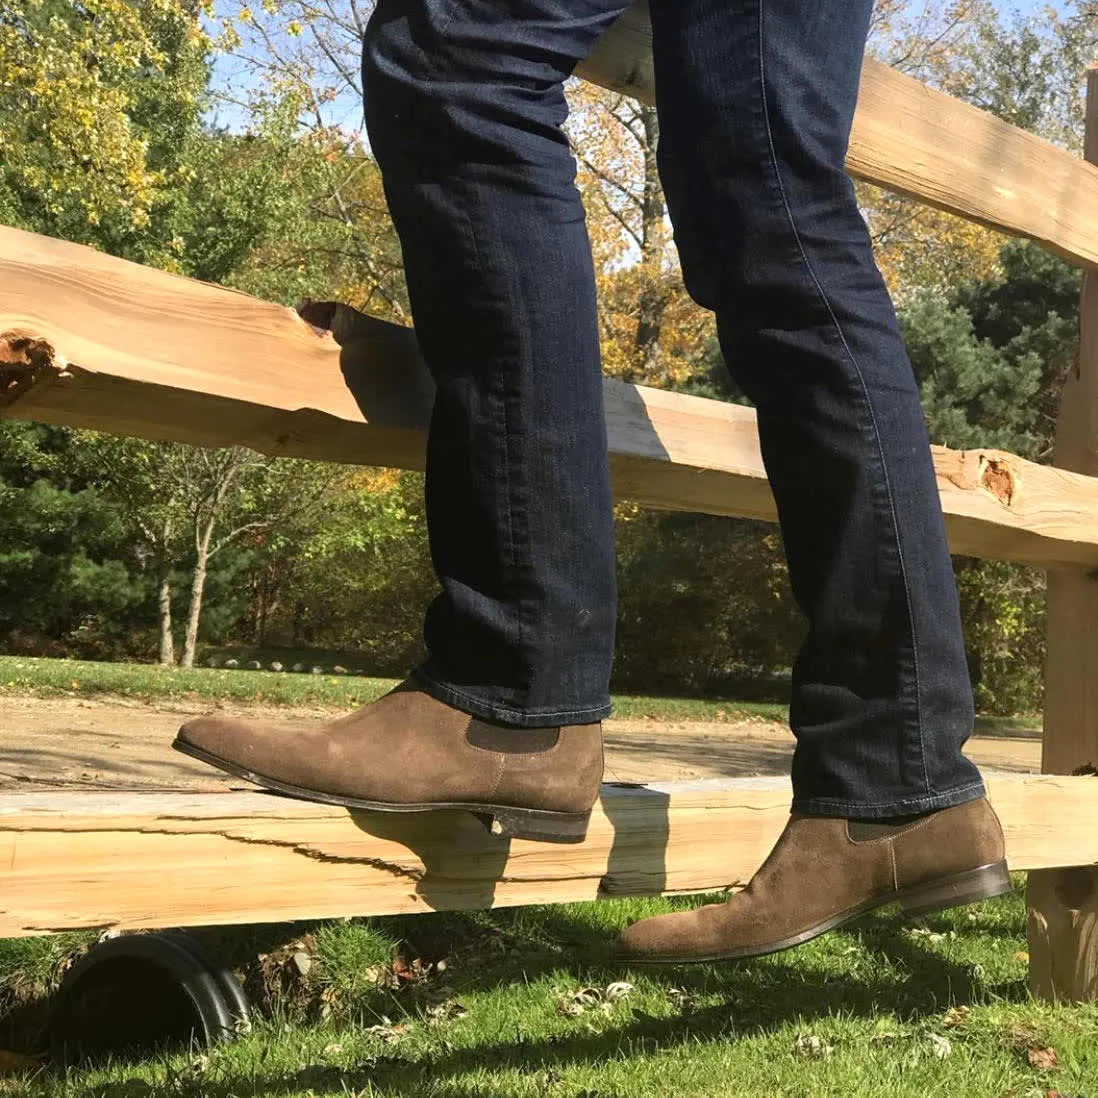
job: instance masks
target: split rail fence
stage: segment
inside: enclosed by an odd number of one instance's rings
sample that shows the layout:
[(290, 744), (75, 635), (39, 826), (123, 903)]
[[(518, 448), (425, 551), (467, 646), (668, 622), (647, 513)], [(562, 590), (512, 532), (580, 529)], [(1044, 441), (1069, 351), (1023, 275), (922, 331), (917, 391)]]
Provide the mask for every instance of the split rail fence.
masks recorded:
[[(0, 937), (75, 928), (183, 926), (579, 900), (611, 895), (723, 889), (746, 881), (780, 831), (789, 808), (789, 783), (769, 778), (658, 786), (606, 787), (585, 843), (574, 848), (498, 840), (461, 813), (395, 820), (249, 793), (25, 793), (0, 795)], [(1041, 776), (992, 781), (989, 793), (1004, 822), (1011, 866), (1029, 873), (1031, 984), (1041, 996), (1098, 997), (1098, 780), (1088, 774), (1098, 759), (1098, 189), (1098, 70), (1090, 72), (1085, 161), (873, 61), (867, 61), (848, 163), (853, 175), (1010, 234), (1029, 238), (1085, 269), (1079, 364), (1063, 395), (1053, 466), (1038, 465), (1001, 451), (935, 449), (934, 459), (953, 552), (1023, 562), (1049, 570), (1047, 695)], [(337, 305), (318, 316), (335, 336), (319, 332), (290, 309), (106, 256), (84, 247), (0, 227), (0, 361), (11, 368), (0, 394), (0, 415), (209, 446), (245, 445), (268, 454), (407, 468), (423, 464), (431, 385), (410, 332)], [(606, 380), (606, 411), (616, 494), (649, 506), (773, 520), (776, 515), (760, 458), (754, 414), (746, 408)], [(585, 78), (651, 102), (651, 31), (642, 6), (614, 26), (581, 69)]]

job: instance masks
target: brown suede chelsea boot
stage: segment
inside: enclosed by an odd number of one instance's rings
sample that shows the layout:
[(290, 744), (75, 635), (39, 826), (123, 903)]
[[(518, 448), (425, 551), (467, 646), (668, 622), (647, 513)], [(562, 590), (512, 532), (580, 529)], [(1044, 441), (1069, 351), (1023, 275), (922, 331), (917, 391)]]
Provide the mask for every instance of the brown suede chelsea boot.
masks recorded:
[(619, 938), (619, 956), (632, 963), (645, 964), (712, 961), (745, 958), (779, 951), (804, 943), (875, 908), (897, 902), (912, 917), (985, 899), (1011, 891), (999, 819), (986, 799), (980, 799), (897, 824), (793, 814), (770, 855), (743, 890), (730, 896), (726, 902), (643, 920), (627, 928)]
[(529, 729), (504, 727), (480, 721), (432, 697), (408, 681), (374, 703), (332, 723), (306, 733), (281, 731), (262, 725), (210, 716), (186, 723), (172, 745), (179, 751), (264, 787), (293, 797), (365, 810), (399, 812), (463, 809), (477, 813), (495, 835), (552, 842), (577, 843), (584, 839), (603, 773), (601, 724)]

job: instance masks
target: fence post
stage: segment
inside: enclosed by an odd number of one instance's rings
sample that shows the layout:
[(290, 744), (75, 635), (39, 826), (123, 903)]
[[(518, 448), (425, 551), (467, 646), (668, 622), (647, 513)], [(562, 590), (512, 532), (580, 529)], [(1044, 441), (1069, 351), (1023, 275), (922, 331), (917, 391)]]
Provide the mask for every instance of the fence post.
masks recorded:
[[(1054, 774), (1085, 773), (1098, 764), (1098, 570), (1050, 569), (1048, 577), (1047, 659), (1042, 771)], [(1098, 998), (1098, 868), (1076, 867), (1030, 872), (1027, 897), (1031, 987), (1035, 995), (1048, 999), (1080, 1000)], [(1076, 369), (1065, 384), (1057, 426), (1054, 464), (1087, 475), (1098, 475), (1098, 270), (1085, 272), (1080, 305), (1080, 352)], [(1088, 72), (1085, 158), (1098, 164), (1098, 65)], [(1093, 792), (1098, 799), (1098, 778)]]

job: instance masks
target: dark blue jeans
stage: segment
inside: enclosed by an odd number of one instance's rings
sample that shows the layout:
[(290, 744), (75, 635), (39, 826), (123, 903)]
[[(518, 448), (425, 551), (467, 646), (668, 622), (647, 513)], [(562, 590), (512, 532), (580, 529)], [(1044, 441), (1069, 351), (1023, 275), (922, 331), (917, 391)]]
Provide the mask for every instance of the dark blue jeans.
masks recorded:
[[(716, 315), (723, 356), (757, 408), (763, 457), (777, 503), (793, 589), (811, 627), (794, 669), (791, 725), (798, 739), (793, 767), (794, 807), (812, 813), (878, 818), (960, 803), (984, 794), (978, 771), (960, 753), (974, 719), (955, 587), (917, 387), (844, 165), (871, 8), (871, 0), (652, 0), (661, 170), (688, 290)], [(567, 115), (562, 83), (625, 5), (620, 0), (380, 0), (365, 37), (364, 80), (369, 134), (401, 241), (417, 336), (438, 387), (427, 450), (427, 504), (432, 555), (443, 591), (427, 612), (428, 659), (417, 675), (434, 695), (471, 714), (520, 726), (591, 722), (606, 716), (615, 618), (614, 554), (593, 268), (572, 157), (560, 127)]]

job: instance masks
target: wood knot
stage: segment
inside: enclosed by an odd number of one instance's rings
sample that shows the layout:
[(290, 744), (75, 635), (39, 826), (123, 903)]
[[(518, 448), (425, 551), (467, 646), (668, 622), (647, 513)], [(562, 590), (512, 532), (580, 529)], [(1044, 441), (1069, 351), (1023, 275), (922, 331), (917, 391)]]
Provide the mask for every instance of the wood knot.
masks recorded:
[(1011, 505), (1016, 488), (1015, 475), (1006, 459), (989, 457), (981, 454), (979, 460), (978, 482), (1006, 507)]
[(68, 377), (67, 363), (48, 340), (24, 331), (10, 330), (0, 334), (0, 407), (10, 406), (41, 380), (47, 377)]

